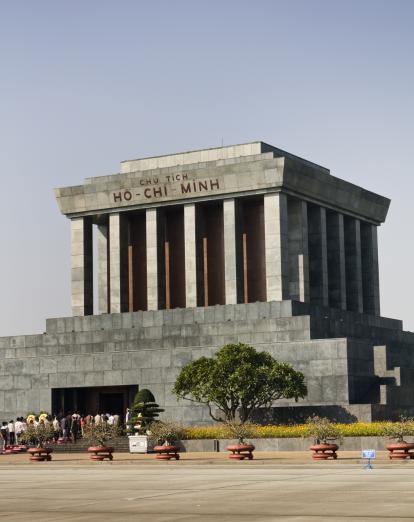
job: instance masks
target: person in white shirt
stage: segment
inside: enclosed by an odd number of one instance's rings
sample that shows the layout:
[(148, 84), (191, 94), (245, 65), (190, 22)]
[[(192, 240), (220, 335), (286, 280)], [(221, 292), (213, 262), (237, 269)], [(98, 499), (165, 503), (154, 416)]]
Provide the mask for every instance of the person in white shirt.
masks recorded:
[(9, 444), (11, 445), (15, 445), (16, 441), (15, 434), (15, 426), (13, 420), (10, 420), (8, 424), (9, 436)]
[(114, 417), (111, 413), (108, 417), (107, 415), (107, 421), (108, 425), (112, 426), (113, 424), (114, 426)]
[(96, 414), (94, 418), (94, 421), (96, 425), (99, 425), (101, 421), (101, 416), (100, 414)]
[(1, 451), (3, 452), (5, 448), (5, 446), (9, 444), (9, 440), (8, 423), (4, 421), (3, 420), (0, 430), (0, 444), (2, 444), (2, 449)]
[(55, 442), (57, 442), (59, 438), (60, 434), (60, 423), (56, 416), (55, 415), (52, 421), (52, 425), (54, 433), (54, 435), (53, 437)]
[(15, 433), (16, 443), (18, 443), (19, 439), (19, 438), (22, 434), (24, 430), (24, 425), (22, 421), (22, 418), (17, 418), (15, 424)]
[(113, 416), (114, 420), (113, 424), (116, 426), (120, 425), (119, 424), (119, 416), (120, 415), (116, 414)]

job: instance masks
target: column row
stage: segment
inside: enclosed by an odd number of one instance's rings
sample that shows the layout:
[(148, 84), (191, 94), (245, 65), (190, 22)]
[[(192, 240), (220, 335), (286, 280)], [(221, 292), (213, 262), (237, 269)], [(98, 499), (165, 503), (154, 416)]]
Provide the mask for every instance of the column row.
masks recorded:
[[(375, 226), (281, 193), (270, 193), (260, 197), (232, 199), (216, 202), (151, 209), (139, 213), (113, 213), (97, 226), (98, 274), (98, 313), (116, 313), (128, 311), (203, 306), (289, 299), (379, 315), (379, 296), (377, 230)], [(89, 216), (72, 219), (72, 307), (74, 316), (93, 314), (92, 220)]]

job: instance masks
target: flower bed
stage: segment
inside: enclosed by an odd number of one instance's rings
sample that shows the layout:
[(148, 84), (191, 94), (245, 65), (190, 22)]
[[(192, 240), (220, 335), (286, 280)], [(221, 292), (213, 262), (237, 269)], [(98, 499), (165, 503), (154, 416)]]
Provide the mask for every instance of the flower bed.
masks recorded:
[[(394, 423), (389, 422), (359, 422), (350, 424), (336, 424), (342, 437), (379, 436), (385, 436), (386, 427)], [(270, 425), (266, 426), (258, 426), (255, 431), (254, 438), (284, 438), (307, 437), (308, 427), (305, 423), (301, 425), (283, 426)], [(224, 439), (229, 438), (224, 426), (215, 425), (213, 426), (199, 426), (189, 427), (184, 430), (183, 440), (216, 439)]]

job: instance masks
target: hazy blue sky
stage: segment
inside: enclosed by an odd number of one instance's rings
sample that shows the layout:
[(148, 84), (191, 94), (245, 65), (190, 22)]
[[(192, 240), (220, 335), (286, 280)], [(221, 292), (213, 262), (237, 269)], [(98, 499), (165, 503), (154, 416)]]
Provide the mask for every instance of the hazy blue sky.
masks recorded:
[(393, 199), (387, 222), (379, 231), (382, 315), (403, 319), (407, 329), (414, 329), (413, 237), (412, 232), (413, 199), (414, 63), (414, 1), (257, 0), (153, 1), (41, 1), (0, 0), (0, 239), (0, 335), (42, 332), (46, 317), (70, 315), (69, 222), (58, 212), (52, 188), (81, 183), (85, 177), (118, 172), (120, 160), (207, 147), (261, 139), (330, 168), (333, 174)]

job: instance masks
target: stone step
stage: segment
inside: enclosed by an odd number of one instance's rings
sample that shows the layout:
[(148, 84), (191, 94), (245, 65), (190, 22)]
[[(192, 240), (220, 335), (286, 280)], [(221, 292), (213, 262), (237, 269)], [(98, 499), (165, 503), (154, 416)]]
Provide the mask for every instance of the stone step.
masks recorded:
[[(81, 452), (85, 451), (91, 446), (90, 442), (80, 439), (75, 443), (69, 442), (65, 444), (52, 444), (51, 447), (53, 447), (54, 452)], [(107, 445), (115, 447), (114, 452), (129, 452), (129, 441), (126, 437), (122, 437), (109, 442), (108, 440)]]

